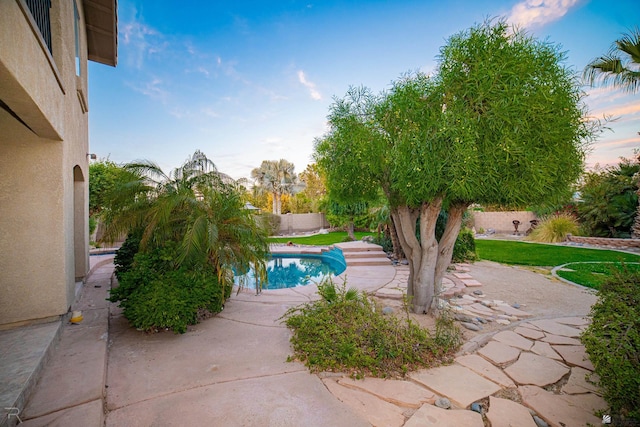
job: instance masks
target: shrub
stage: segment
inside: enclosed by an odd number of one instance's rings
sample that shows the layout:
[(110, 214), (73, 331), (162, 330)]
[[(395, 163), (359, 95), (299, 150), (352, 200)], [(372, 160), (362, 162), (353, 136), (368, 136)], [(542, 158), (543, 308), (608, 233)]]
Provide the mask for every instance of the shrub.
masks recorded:
[(598, 302), (591, 309), (592, 323), (582, 334), (581, 339), (600, 379), (599, 384), (603, 391), (603, 396), (610, 407), (611, 415), (640, 422), (640, 272), (629, 270), (625, 266), (612, 272), (612, 276), (601, 285)]
[(393, 251), (393, 245), (392, 241), (390, 237), (383, 233), (382, 233), (373, 237), (373, 243), (381, 246), (384, 252), (388, 253), (392, 253)]
[(125, 272), (129, 271), (134, 261), (134, 257), (138, 252), (142, 234), (142, 230), (138, 230), (129, 233), (126, 238), (121, 247), (117, 250), (114, 258), (115, 272), (117, 278), (120, 279)]
[(471, 261), (477, 258), (476, 252), (475, 239), (473, 232), (469, 229), (465, 229), (467, 228), (461, 230), (458, 236), (454, 245), (452, 257), (452, 262), (458, 262)]
[(532, 241), (550, 243), (563, 242), (566, 238), (567, 234), (579, 235), (579, 227), (576, 218), (570, 214), (560, 213), (545, 218), (529, 235), (527, 239)]
[(222, 310), (225, 300), (230, 296), (231, 288), (223, 289), (213, 269), (206, 265), (178, 267), (175, 263), (176, 255), (175, 246), (169, 243), (166, 247), (136, 254), (133, 263), (126, 272), (121, 273), (118, 287), (111, 290), (110, 301), (119, 302), (119, 306), (123, 307), (123, 314), (134, 327), (147, 331), (163, 329), (170, 329), (177, 333), (185, 333), (187, 325), (196, 324), (202, 312), (216, 313)]
[(303, 362), (312, 371), (334, 371), (347, 372), (354, 377), (369, 375), (381, 377), (404, 375), (410, 370), (434, 366), (449, 360), (460, 344), (460, 332), (450, 319), (442, 318), (438, 320), (435, 335), (408, 319), (402, 320), (392, 315), (384, 315), (379, 307), (363, 293), (344, 287), (338, 287), (328, 280), (317, 288), (322, 299), (287, 310), (283, 318), (287, 326), (293, 330), (291, 341), (294, 351), (294, 358)]

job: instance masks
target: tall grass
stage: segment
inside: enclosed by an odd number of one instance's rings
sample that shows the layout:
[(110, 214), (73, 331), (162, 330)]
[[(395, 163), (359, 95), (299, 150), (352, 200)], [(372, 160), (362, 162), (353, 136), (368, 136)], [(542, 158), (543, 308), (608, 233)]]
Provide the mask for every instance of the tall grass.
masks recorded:
[(535, 242), (554, 243), (561, 242), (566, 239), (567, 234), (578, 234), (579, 230), (579, 226), (576, 219), (572, 215), (564, 213), (555, 214), (544, 219), (531, 233), (526, 239)]

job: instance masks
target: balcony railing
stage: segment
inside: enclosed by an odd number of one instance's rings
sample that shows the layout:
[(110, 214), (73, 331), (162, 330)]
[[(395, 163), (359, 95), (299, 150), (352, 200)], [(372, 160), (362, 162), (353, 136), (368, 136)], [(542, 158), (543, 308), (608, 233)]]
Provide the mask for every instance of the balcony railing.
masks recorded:
[(25, 0), (25, 2), (50, 52), (52, 52), (51, 37), (50, 10), (51, 6), (51, 0)]

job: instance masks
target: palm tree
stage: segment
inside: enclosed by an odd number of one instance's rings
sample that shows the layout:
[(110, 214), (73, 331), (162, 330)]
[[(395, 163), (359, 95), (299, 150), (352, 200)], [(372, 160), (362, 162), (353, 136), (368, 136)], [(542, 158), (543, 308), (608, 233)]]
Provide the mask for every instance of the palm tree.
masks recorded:
[(142, 229), (140, 251), (162, 246), (168, 241), (177, 242), (181, 250), (177, 263), (205, 263), (213, 267), (223, 288), (233, 284), (233, 271), (245, 271), (252, 266), (256, 271), (256, 277), (264, 278), (265, 262), (268, 252), (266, 232), (260, 228), (249, 211), (245, 209), (240, 188), (230, 177), (217, 171), (215, 165), (202, 153), (197, 151), (181, 166), (167, 175), (154, 163), (147, 161), (132, 162), (123, 166), (127, 174), (109, 196), (111, 203), (105, 215), (106, 239), (112, 239), (136, 229)]
[(281, 214), (282, 209), (281, 202), (281, 198), (282, 194), (291, 194), (297, 184), (297, 177), (294, 171), (294, 164), (284, 159), (277, 161), (263, 161), (260, 167), (252, 170), (251, 175), (255, 183), (258, 188), (273, 194), (272, 209), (273, 214)]
[(607, 54), (591, 61), (584, 69), (583, 76), (590, 85), (593, 85), (599, 81), (604, 85), (612, 84), (613, 86), (622, 88), (632, 93), (637, 92), (640, 88), (640, 30), (636, 28), (615, 41)]
[[(582, 76), (592, 85), (600, 80), (604, 85), (611, 84), (615, 87), (620, 87), (632, 93), (636, 93), (640, 88), (640, 30), (636, 28), (615, 41), (606, 55), (595, 59), (586, 66)], [(639, 197), (639, 203), (637, 207), (632, 233), (632, 238), (640, 238), (640, 176), (636, 176), (637, 193)], [(623, 54), (622, 58), (618, 55)]]

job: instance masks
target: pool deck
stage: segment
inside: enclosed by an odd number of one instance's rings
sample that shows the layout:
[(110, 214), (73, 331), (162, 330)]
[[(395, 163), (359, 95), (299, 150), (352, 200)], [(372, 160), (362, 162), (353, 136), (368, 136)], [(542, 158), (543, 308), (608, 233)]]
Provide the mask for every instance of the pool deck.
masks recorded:
[[(234, 293), (220, 314), (191, 327), (182, 336), (167, 332), (147, 334), (132, 329), (117, 306), (106, 301), (114, 267), (107, 255), (93, 266), (80, 297), (71, 309), (83, 311), (84, 320), (76, 325), (63, 321), (49, 325), (56, 337), (43, 340), (41, 346), (51, 348), (48, 360), (42, 361), (39, 379), (20, 414), (24, 427), (81, 425), (86, 427), (155, 426), (371, 426), (414, 426), (435, 424), (445, 426), (484, 426), (482, 415), (468, 409), (471, 403), (485, 399), (490, 405), (484, 419), (495, 425), (535, 426), (530, 409), (553, 426), (599, 424), (592, 412), (604, 403), (594, 387), (583, 380), (592, 368), (574, 338), (587, 322), (582, 317), (530, 322), (522, 327), (508, 328), (490, 338), (484, 352), (459, 356), (453, 365), (414, 372), (408, 380), (376, 380), (354, 381), (339, 375), (313, 375), (300, 363), (286, 361), (291, 352), (289, 340), (292, 334), (279, 320), (287, 309), (316, 298), (314, 285), (289, 289)], [(377, 266), (349, 266), (340, 277), (347, 285), (370, 292), (397, 291), (399, 281), (406, 280), (406, 268), (395, 267), (390, 264)], [(541, 388), (570, 373), (567, 384), (573, 388), (560, 396)], [(15, 368), (24, 365), (20, 357), (4, 351), (1, 378), (7, 378), (7, 366)], [(569, 342), (563, 354), (549, 350), (548, 337)], [(508, 392), (516, 389), (526, 402), (518, 403), (508, 399)], [(446, 397), (453, 408), (445, 410), (433, 404), (441, 397)], [(17, 348), (3, 338), (3, 348)], [(38, 344), (30, 343), (28, 353), (34, 353)], [(504, 366), (520, 357), (523, 361)]]

